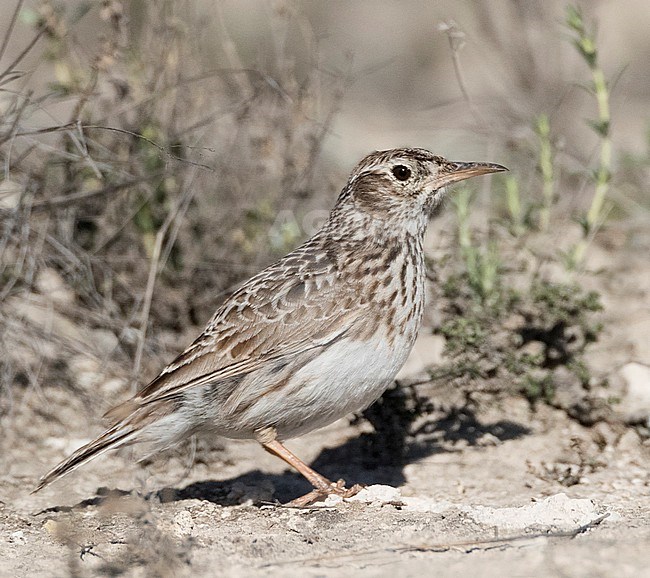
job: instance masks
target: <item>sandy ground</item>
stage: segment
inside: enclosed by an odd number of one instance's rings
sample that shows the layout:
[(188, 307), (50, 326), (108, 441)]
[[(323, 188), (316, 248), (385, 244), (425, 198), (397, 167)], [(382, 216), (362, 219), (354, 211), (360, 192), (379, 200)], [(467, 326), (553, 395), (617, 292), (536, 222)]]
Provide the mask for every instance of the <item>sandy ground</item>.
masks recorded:
[[(370, 487), (354, 499), (344, 502), (331, 500), (316, 508), (294, 509), (279, 504), (309, 490), (307, 483), (253, 443), (221, 441), (197, 444), (191, 469), (190, 445), (168, 457), (137, 465), (129, 448), (101, 458), (36, 495), (29, 493), (39, 475), (99, 430), (100, 407), (95, 409), (86, 398), (46, 386), (22, 399), (14, 411), (12, 426), (4, 428), (2, 467), (0, 471), (0, 576), (348, 576), (419, 575), (454, 576), (650, 576), (650, 445), (635, 429), (602, 423), (586, 429), (561, 412), (542, 405), (534, 413), (523, 399), (513, 399), (454, 419), (432, 416), (428, 431), (436, 433), (410, 448), (406, 466), (378, 463), (362, 466), (358, 460), (360, 436), (368, 425), (352, 426), (346, 419), (287, 445), (330, 478), (364, 483)], [(613, 259), (613, 249), (598, 249), (592, 259), (608, 263), (607, 272), (592, 282), (604, 292), (606, 332), (590, 353), (590, 364), (615, 380), (626, 362), (650, 360), (650, 316), (646, 308), (650, 291), (650, 271), (644, 250), (635, 249), (624, 259)], [(47, 418), (51, 411), (59, 412), (59, 424)]]
[[(3, 576), (188, 575), (314, 575), (384, 575), (499, 576), (650, 576), (650, 520), (648, 450), (632, 430), (620, 436), (601, 428), (611, 439), (591, 471), (583, 473), (580, 483), (566, 488), (558, 479), (577, 463), (571, 455), (571, 439), (593, 440), (593, 432), (570, 421), (560, 412), (545, 409), (532, 416), (523, 405), (514, 410), (526, 433), (502, 441), (492, 433), (474, 447), (460, 441), (441, 445), (403, 468), (364, 470), (355, 466), (345, 453), (356, 437), (356, 431), (343, 422), (291, 444), (294, 449), (314, 461), (324, 473), (370, 484), (380, 481), (391, 486), (373, 485), (352, 501), (302, 510), (273, 505), (274, 498), (286, 499), (308, 489), (304, 482), (253, 444), (229, 443), (210, 464), (198, 464), (183, 481), (182, 463), (156, 463), (156, 471), (139, 469), (125, 454), (106, 458), (34, 497), (26, 492), (42, 468), (40, 459), (18, 466), (0, 478), (2, 495), (0, 556)], [(486, 416), (483, 423), (486, 433), (494, 423)]]
[[(616, 577), (650, 577), (650, 441), (634, 428), (602, 423), (587, 429), (561, 411), (542, 405), (534, 412), (523, 399), (507, 399), (472, 414), (432, 415), (421, 439), (414, 440), (404, 464), (359, 462), (361, 440), (369, 424), (351, 425), (348, 419), (289, 443), (290, 448), (328, 477), (370, 486), (353, 500), (297, 510), (279, 505), (310, 490), (306, 482), (254, 443), (212, 440), (139, 465), (130, 449), (106, 455), (35, 495), (29, 494), (41, 474), (101, 431), (101, 413), (128, 396), (127, 387), (111, 375), (103, 375), (101, 393), (94, 389), (102, 365), (81, 356), (66, 360), (79, 376), (72, 389), (59, 385), (54, 374), (12, 387), (10, 412), (0, 412), (0, 578), (79, 576), (309, 576)], [(473, 123), (459, 92), (445, 34), (433, 35), (432, 18), (420, 5), (437, 14), (459, 12), (459, 23), (473, 21), (461, 16), (473, 3), (390, 3), (392, 26), (386, 27), (386, 12), (369, 2), (352, 11), (322, 10), (326, 3), (313, 3), (315, 34), (337, 61), (343, 53), (355, 54), (355, 67), (363, 71), (333, 124), (326, 155), (343, 167), (368, 149), (393, 147), (396, 142), (427, 142), (432, 128), (449, 157), (490, 159), (487, 138), (463, 128)], [(540, 111), (549, 110), (562, 138), (557, 150), (573, 163), (591, 157), (594, 136), (588, 127), (574, 129), (594, 114), (594, 103), (578, 88), (567, 90), (561, 75), (568, 75), (573, 85), (589, 79), (583, 63), (549, 50), (549, 38), (565, 40), (560, 11), (529, 30), (534, 41), (528, 48), (512, 30), (521, 11), (498, 7), (504, 40), (494, 45), (479, 17), (476, 31), (467, 28), (470, 47), (463, 53), (463, 70), (481, 72), (467, 77), (473, 98), (516, 147), (530, 131), (530, 119)], [(603, 337), (590, 347), (588, 361), (593, 373), (610, 380), (623, 413), (645, 419), (650, 415), (650, 328), (650, 234), (646, 202), (622, 204), (639, 229), (604, 227), (590, 251), (589, 274), (581, 282), (601, 292), (605, 308)], [(599, 48), (609, 78), (622, 80), (613, 84), (614, 148), (647, 153), (647, 137), (641, 128), (648, 117), (646, 39), (649, 2), (598, 2)], [(109, 332), (91, 334), (52, 314), (44, 331), (57, 331), (104, 350), (114, 348), (117, 338)], [(57, 313), (51, 303), (30, 304), (15, 315)], [(55, 102), (56, 116), (67, 117), (77, 101)], [(166, 336), (171, 350), (195, 335)], [(578, 202), (588, 195), (572, 189), (565, 197)], [(206, 145), (222, 148), (220, 131)], [(623, 382), (633, 373), (637, 376), (633, 392)], [(528, 60), (527, 48), (549, 56)], [(53, 340), (42, 353), (51, 357), (58, 344)], [(36, 116), (35, 126), (48, 125), (52, 118)], [(553, 230), (561, 240), (573, 225)], [(41, 66), (39, 83), (51, 80)], [(495, 105), (504, 93), (505, 112)], [(551, 88), (539, 90), (539, 78)], [(561, 90), (563, 103), (555, 110)]]

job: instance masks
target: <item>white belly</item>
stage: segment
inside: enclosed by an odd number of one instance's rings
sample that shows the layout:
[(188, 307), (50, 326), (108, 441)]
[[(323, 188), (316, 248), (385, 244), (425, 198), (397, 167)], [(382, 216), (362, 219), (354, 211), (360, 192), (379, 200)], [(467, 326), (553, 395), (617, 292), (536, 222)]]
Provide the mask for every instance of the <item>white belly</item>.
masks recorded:
[(223, 436), (233, 438), (253, 438), (256, 430), (274, 426), (280, 440), (292, 438), (329, 424), (350, 413), (362, 410), (377, 400), (391, 383), (405, 362), (413, 344), (416, 326), (404, 335), (399, 335), (390, 346), (381, 331), (364, 341), (343, 339), (324, 350), (293, 374), (283, 386), (260, 396), (259, 392), (268, 382), (268, 373), (252, 374), (238, 386), (251, 393), (255, 402), (225, 417), (221, 403), (217, 403), (206, 394), (207, 388), (197, 390), (186, 396), (184, 405), (177, 411), (158, 421), (147, 430), (147, 437), (157, 441), (161, 447), (166, 447), (191, 431), (206, 429)]
[(412, 344), (403, 336), (389, 346), (383, 336), (378, 333), (367, 341), (342, 340), (329, 348), (297, 372), (286, 387), (265, 396), (246, 412), (246, 421), (258, 422), (271, 415), (278, 416), (272, 425), (277, 429), (280, 440), (295, 437), (324, 426), (350, 413), (362, 410), (378, 399), (394, 379), (409, 354)]

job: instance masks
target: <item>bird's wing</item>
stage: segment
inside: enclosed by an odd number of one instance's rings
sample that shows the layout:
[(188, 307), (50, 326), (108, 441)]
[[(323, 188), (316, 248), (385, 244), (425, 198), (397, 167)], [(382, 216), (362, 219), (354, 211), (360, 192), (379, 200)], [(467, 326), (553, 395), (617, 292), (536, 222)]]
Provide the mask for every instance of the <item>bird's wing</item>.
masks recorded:
[(140, 405), (171, 399), (191, 388), (217, 382), (252, 372), (270, 363), (287, 359), (313, 349), (325, 347), (339, 339), (359, 323), (364, 323), (362, 299), (349, 284), (341, 283), (334, 261), (324, 252), (296, 251), (254, 277), (237, 291), (222, 305), (198, 339), (137, 394), (133, 401)]

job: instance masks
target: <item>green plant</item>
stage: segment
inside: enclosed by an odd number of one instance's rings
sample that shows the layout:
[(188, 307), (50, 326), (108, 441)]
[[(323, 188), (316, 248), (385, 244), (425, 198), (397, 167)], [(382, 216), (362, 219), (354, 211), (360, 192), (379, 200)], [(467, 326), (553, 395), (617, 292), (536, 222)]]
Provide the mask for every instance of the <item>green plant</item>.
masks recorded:
[[(598, 294), (585, 290), (573, 280), (552, 282), (537, 273), (541, 262), (537, 242), (545, 242), (554, 225), (553, 212), (559, 182), (549, 114), (538, 114), (533, 125), (536, 140), (534, 156), (541, 181), (541, 195), (524, 195), (521, 190), (522, 176), (516, 171), (495, 182), (494, 192), (506, 218), (493, 220), (488, 233), (475, 231), (470, 218), (474, 206), (472, 190), (466, 186), (459, 186), (452, 197), (455, 213), (458, 244), (456, 265), (450, 259), (444, 266), (443, 306), (437, 332), (445, 337), (448, 362), (432, 371), (432, 379), (453, 379), (456, 385), (467, 389), (484, 388), (522, 395), (532, 403), (563, 404), (568, 397), (573, 400), (565, 408), (569, 414), (587, 422), (596, 418), (598, 403), (586, 402), (591, 375), (583, 359), (585, 348), (597, 338), (602, 328), (596, 318), (600, 305)], [(594, 37), (586, 28), (581, 11), (569, 6), (565, 22), (575, 37), (575, 44), (591, 71), (593, 92), (598, 103), (598, 120), (589, 124), (599, 137), (599, 164), (593, 176), (595, 191), (582, 223), (583, 237), (570, 254), (571, 267), (576, 267), (583, 261), (586, 248), (604, 218), (611, 166), (611, 142), (609, 136), (609, 93), (603, 72), (598, 63)], [(459, 70), (458, 47), (452, 46), (456, 75), (468, 107), (471, 101)]]
[(548, 115), (543, 114), (537, 117), (535, 124), (535, 130), (538, 137), (539, 145), (539, 157), (538, 166), (542, 176), (543, 185), (542, 196), (542, 204), (540, 208), (539, 219), (539, 228), (543, 231), (547, 231), (550, 223), (551, 208), (555, 199), (555, 185), (553, 161), (553, 151), (550, 136), (551, 132), (550, 127), (550, 121)]
[[(279, 211), (289, 214), (321, 209), (329, 203), (330, 182), (312, 175), (344, 90), (343, 73), (314, 66), (318, 46), (306, 37), (287, 43), (298, 17), (294, 10), (269, 9), (269, 38), (275, 47), (262, 64), (246, 53), (246, 40), (229, 38), (229, 30), (204, 17), (209, 6), (188, 10), (186, 4), (165, 0), (143, 3), (15, 0), (0, 45), (0, 220), (0, 341), (20, 344), (34, 355), (12, 353), (0, 363), (0, 416), (6, 391), (15, 394), (15, 383), (38, 383), (34, 376), (65, 367), (65, 347), (42, 348), (34, 327), (4, 321), (15, 315), (11, 301), (29, 301), (41, 273), (57, 275), (75, 304), (61, 314), (76, 326), (109, 331), (119, 342), (103, 359), (103, 368), (135, 383), (148, 364), (160, 365), (158, 335), (186, 330), (210, 317), (222, 293), (307, 235), (294, 218), (273, 227)], [(290, 52), (297, 49), (297, 41), (306, 60), (297, 63)], [(92, 338), (82, 345), (92, 356)], [(41, 360), (40, 348), (53, 352)]]
[(539, 401), (543, 401), (548, 404), (552, 404), (556, 391), (555, 385), (551, 376), (546, 373), (539, 377), (527, 372), (519, 381), (519, 390), (529, 402), (533, 404)]
[[(477, 304), (473, 289), (467, 281), (467, 272), (449, 274), (442, 298), (444, 302), (438, 333), (445, 337), (446, 362), (432, 370), (431, 380), (454, 379), (454, 386), (468, 391), (481, 390), (522, 395), (532, 404), (539, 402), (557, 405), (556, 393), (563, 388), (571, 388), (562, 399), (573, 398), (571, 407), (580, 405), (583, 398), (588, 398), (591, 375), (583, 360), (586, 347), (597, 339), (602, 327), (594, 315), (602, 309), (598, 295), (569, 283), (555, 283), (531, 277), (527, 289), (516, 289), (509, 285), (507, 276), (499, 286), (495, 302), (499, 305), (488, 308)], [(588, 410), (579, 418), (586, 421), (592, 419)]]
[(595, 34), (587, 28), (581, 10), (577, 7), (569, 5), (566, 10), (566, 25), (573, 34), (573, 43), (579, 53), (590, 69), (591, 75), (591, 84), (587, 90), (596, 98), (598, 115), (595, 120), (588, 121), (589, 125), (598, 137), (599, 143), (599, 158), (597, 166), (591, 176), (595, 187), (590, 206), (586, 214), (580, 221), (583, 229), (583, 237), (576, 245), (570, 253), (569, 265), (574, 268), (581, 265), (584, 259), (587, 248), (606, 216), (607, 211), (605, 203), (610, 184), (612, 167), (612, 144), (610, 134), (610, 122), (609, 87), (604, 73), (599, 63)]
[(497, 292), (497, 287), (499, 280), (499, 269), (500, 261), (497, 246), (492, 240), (485, 247), (481, 247), (474, 242), (469, 218), (472, 201), (472, 189), (466, 186), (461, 186), (455, 192), (452, 198), (457, 220), (457, 229), (460, 249), (469, 283), (478, 299), (485, 305), (490, 306), (494, 303)]
[(512, 174), (505, 177), (505, 183), (506, 205), (510, 232), (517, 238), (527, 231), (527, 213), (524, 209), (522, 202), (518, 178)]

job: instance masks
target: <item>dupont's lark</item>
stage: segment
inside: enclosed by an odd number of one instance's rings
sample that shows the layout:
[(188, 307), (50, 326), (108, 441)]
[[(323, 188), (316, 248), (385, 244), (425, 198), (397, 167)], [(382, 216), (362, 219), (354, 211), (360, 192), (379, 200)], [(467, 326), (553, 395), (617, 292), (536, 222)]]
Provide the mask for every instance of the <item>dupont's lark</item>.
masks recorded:
[(106, 414), (115, 424), (42, 477), (36, 491), (107, 450), (144, 440), (161, 449), (202, 429), (229, 438), (251, 438), (298, 470), (316, 489), (293, 503), (306, 504), (327, 494), (352, 495), (359, 487), (346, 489), (342, 480), (335, 484), (316, 472), (283, 446), (281, 442), (326, 425), (351, 412), (366, 408), (389, 386), (409, 354), (421, 323), (425, 290), (423, 239), (430, 215), (443, 197), (445, 186), (470, 177), (506, 170), (498, 164), (450, 162), (423, 149), (404, 148), (371, 153), (356, 166), (323, 228), (300, 247), (249, 280), (219, 307), (201, 335), (151, 382), (130, 399)]

